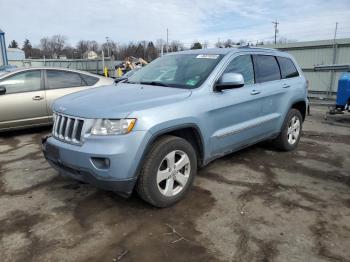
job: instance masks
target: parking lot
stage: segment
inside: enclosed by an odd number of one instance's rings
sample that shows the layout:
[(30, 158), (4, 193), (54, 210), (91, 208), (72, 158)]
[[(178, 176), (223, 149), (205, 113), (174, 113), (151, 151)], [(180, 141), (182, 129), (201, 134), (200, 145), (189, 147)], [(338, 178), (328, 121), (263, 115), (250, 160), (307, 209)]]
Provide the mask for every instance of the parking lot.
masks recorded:
[(164, 209), (153, 208), (139, 199), (136, 194), (129, 199), (124, 199), (109, 192), (98, 190), (91, 186), (60, 177), (46, 162), (41, 152), (40, 138), (50, 132), (49, 128), (13, 132), (0, 137), (0, 261), (350, 261), (350, 118), (343, 116), (333, 117), (327, 121), (322, 118), (327, 108), (314, 106), (305, 123), (303, 136), (297, 150), (289, 153), (278, 152), (266, 144), (257, 145), (217, 160), (199, 171), (194, 187), (183, 201), (172, 207)]

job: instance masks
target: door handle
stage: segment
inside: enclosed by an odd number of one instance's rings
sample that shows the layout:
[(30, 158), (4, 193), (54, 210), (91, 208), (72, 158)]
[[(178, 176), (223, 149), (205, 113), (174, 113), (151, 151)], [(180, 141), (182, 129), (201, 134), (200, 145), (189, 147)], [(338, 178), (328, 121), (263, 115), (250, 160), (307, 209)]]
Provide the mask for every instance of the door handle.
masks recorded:
[(250, 94), (252, 95), (256, 95), (262, 93), (260, 91), (256, 90), (252, 90)]
[(42, 96), (36, 96), (32, 97), (32, 100), (36, 100), (36, 101), (44, 99), (44, 97)]
[(286, 84), (281, 87), (285, 88), (289, 88), (291, 86)]

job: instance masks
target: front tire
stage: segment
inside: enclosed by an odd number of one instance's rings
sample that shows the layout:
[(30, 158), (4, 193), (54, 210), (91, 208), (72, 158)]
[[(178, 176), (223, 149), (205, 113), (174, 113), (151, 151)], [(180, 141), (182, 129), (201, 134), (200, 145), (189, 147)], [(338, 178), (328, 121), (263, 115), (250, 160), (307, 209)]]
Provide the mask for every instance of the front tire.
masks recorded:
[(283, 151), (290, 151), (294, 150), (297, 146), (299, 142), (301, 136), (302, 130), (302, 116), (299, 110), (295, 109), (290, 109), (283, 124), (281, 132), (277, 138), (273, 141), (274, 146), (279, 149)]
[(167, 207), (173, 205), (182, 198), (188, 191), (192, 184), (197, 171), (197, 158), (195, 150), (189, 142), (181, 138), (173, 136), (164, 136), (156, 141), (147, 155), (141, 170), (136, 189), (141, 198), (152, 205), (158, 207)]

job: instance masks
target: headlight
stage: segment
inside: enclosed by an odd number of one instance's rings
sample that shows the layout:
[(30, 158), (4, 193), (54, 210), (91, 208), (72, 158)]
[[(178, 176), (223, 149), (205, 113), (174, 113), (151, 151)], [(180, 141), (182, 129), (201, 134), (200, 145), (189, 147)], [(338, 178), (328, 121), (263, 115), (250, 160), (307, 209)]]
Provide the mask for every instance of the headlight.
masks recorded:
[(126, 134), (130, 132), (133, 128), (135, 124), (136, 120), (137, 119), (97, 119), (94, 124), (91, 130), (91, 134), (94, 135), (111, 135)]

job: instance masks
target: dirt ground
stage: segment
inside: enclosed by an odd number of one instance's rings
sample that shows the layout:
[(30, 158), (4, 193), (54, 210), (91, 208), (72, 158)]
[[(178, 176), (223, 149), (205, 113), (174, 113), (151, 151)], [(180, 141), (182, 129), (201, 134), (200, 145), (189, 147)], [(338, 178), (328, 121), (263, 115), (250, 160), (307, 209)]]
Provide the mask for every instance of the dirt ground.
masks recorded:
[(194, 187), (183, 201), (173, 207), (165, 209), (152, 208), (134, 195), (129, 199), (124, 199), (109, 192), (97, 190), (92, 186), (61, 177), (45, 162), (40, 149), (40, 137), (51, 131), (47, 128), (10, 133), (0, 137), (0, 261), (236, 261), (350, 261), (350, 117), (337, 117), (325, 121), (323, 117), (326, 107), (314, 107), (304, 126), (304, 133), (297, 151), (286, 153), (279, 152), (265, 144), (251, 147), (217, 160), (199, 171)]

